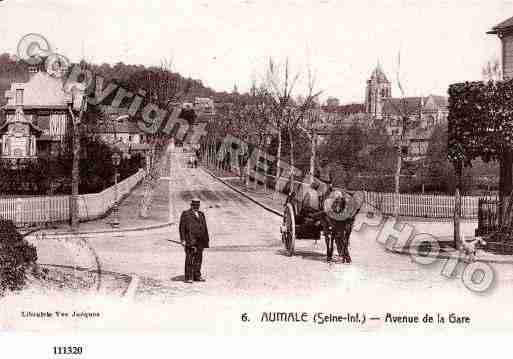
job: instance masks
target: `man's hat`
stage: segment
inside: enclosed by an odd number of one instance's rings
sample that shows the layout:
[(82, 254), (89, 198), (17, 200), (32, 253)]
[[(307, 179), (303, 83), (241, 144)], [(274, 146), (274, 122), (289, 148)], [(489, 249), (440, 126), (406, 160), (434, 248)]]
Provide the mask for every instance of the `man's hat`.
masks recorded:
[(196, 197), (195, 197), (191, 199), (191, 204), (200, 204), (200, 199)]

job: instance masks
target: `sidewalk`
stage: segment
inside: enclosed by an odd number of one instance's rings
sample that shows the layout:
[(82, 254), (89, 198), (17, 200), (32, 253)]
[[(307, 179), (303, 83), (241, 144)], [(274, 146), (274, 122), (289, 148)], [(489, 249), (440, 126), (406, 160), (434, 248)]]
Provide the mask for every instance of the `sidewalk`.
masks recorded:
[[(150, 216), (142, 219), (139, 215), (139, 207), (143, 195), (144, 187), (142, 182), (135, 187), (130, 194), (119, 203), (119, 224), (115, 229), (111, 224), (115, 216), (111, 210), (103, 218), (79, 223), (79, 233), (96, 233), (111, 232), (116, 233), (130, 231), (144, 230), (163, 227), (170, 225), (169, 202), (169, 181), (166, 177), (160, 179), (155, 190), (150, 211)], [(58, 224), (53, 228), (45, 229), (45, 232), (50, 233), (60, 234), (72, 232), (70, 225), (66, 223), (64, 224)]]
[[(438, 255), (419, 253), (418, 249), (412, 248), (410, 252), (410, 247), (402, 248), (395, 248), (397, 247), (389, 248), (385, 247), (387, 251), (399, 254), (406, 255), (413, 255), (423, 257), (427, 257), (443, 259), (454, 259), (465, 262), (470, 263), (470, 260), (465, 258), (465, 256), (457, 250), (453, 248), (449, 249), (445, 248), (440, 248)], [(476, 257), (475, 261), (478, 262), (496, 263), (503, 264), (513, 264), (513, 256), (509, 255), (495, 254), (487, 252), (483, 250), (476, 250)]]

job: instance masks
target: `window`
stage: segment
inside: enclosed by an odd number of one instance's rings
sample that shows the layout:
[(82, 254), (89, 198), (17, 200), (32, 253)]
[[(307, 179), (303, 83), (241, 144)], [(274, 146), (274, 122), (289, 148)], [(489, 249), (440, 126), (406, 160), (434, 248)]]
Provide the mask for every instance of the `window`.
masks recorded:
[(22, 105), (23, 103), (23, 89), (17, 89), (16, 92), (15, 104), (18, 105)]
[(436, 123), (435, 118), (433, 116), (429, 116), (428, 121), (428, 126), (429, 128), (433, 127)]

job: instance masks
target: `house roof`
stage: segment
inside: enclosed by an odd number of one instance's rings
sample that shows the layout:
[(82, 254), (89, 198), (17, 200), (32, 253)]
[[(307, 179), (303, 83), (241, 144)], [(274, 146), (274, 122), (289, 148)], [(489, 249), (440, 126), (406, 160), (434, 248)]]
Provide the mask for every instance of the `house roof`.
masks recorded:
[(404, 111), (409, 115), (420, 112), (423, 98), (421, 97), (406, 97), (404, 98), (388, 98), (384, 99), (383, 112), (392, 115), (400, 115)]
[(448, 98), (444, 96), (433, 95), (429, 96), (432, 97), (435, 102), (439, 107), (446, 108), (448, 107)]
[(327, 113), (333, 113), (347, 115), (352, 114), (361, 113), (365, 112), (365, 104), (355, 103), (356, 104), (351, 104), (336, 106), (322, 106), (322, 110)]
[(107, 123), (103, 123), (96, 125), (93, 129), (93, 133), (104, 133), (108, 134), (115, 133), (122, 133), (137, 134), (142, 133), (141, 129), (140, 129), (135, 121), (125, 120), (121, 121), (108, 121)]
[(513, 28), (513, 17), (510, 18), (498, 24), (491, 29), (493, 30), (488, 31), (487, 34), (496, 34), (510, 30)]
[(101, 121), (92, 129), (94, 133), (104, 133), (108, 134), (113, 133), (124, 133), (137, 134), (142, 132), (139, 128), (137, 124), (134, 119), (129, 116), (128, 109), (126, 108), (107, 106), (101, 106), (101, 109), (104, 115), (104, 121)]
[(15, 105), (15, 91), (18, 89), (23, 89), (23, 107), (51, 108), (56, 107), (62, 108), (67, 106), (67, 103), (70, 99), (70, 94), (65, 92), (63, 88), (63, 80), (51, 76), (43, 72), (38, 72), (33, 74), (27, 82), (23, 83), (12, 83), (10, 89), (5, 92), (5, 97), (7, 97), (7, 107)]
[[(25, 105), (24, 103), (23, 108), (25, 110), (43, 110), (47, 109), (52, 110), (66, 110), (68, 109), (68, 105), (51, 104), (49, 105)], [(13, 105), (5, 105), (4, 108), (6, 110), (14, 110), (19, 106)]]
[(394, 98), (390, 98), (384, 99), (384, 103), (383, 112), (392, 115), (400, 115), (400, 112), (405, 111), (409, 116), (420, 112), (421, 111), (428, 111), (447, 110), (448, 106), (448, 100), (445, 96), (431, 95), (425, 97), (416, 97)]

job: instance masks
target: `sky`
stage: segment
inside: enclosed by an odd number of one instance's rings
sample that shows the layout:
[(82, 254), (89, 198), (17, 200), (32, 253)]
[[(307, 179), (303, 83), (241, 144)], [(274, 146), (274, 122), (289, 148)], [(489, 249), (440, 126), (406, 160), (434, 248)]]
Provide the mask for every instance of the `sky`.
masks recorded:
[(18, 42), (27, 33), (39, 33), (48, 40), (53, 51), (76, 61), (82, 58), (97, 63), (115, 63), (120, 61), (129, 64), (159, 65), (163, 59), (172, 60), (173, 70), (199, 80), (216, 90), (231, 91), (236, 84), (240, 92), (247, 91), (254, 80), (262, 81), (270, 57), (283, 64), (288, 58), (292, 73), (298, 73), (300, 80), (295, 88), (295, 95), (305, 95), (308, 68), (316, 74), (316, 90), (322, 91), (321, 100), (333, 95), (343, 103), (363, 102), (366, 81), (379, 60), (392, 85), (393, 96), (399, 96), (396, 78), (398, 73), (406, 95), (417, 96), (433, 94), (446, 95), (449, 84), (469, 80), (481, 80), (481, 70), (486, 61), (500, 57), (500, 41), (493, 35), (485, 34), (496, 24), (513, 16), (513, 1), (493, 0), (484, 1), (350, 0), (274, 0), (156, 1), (86, 0), (2, 0), (0, 4), (0, 52), (15, 53)]

